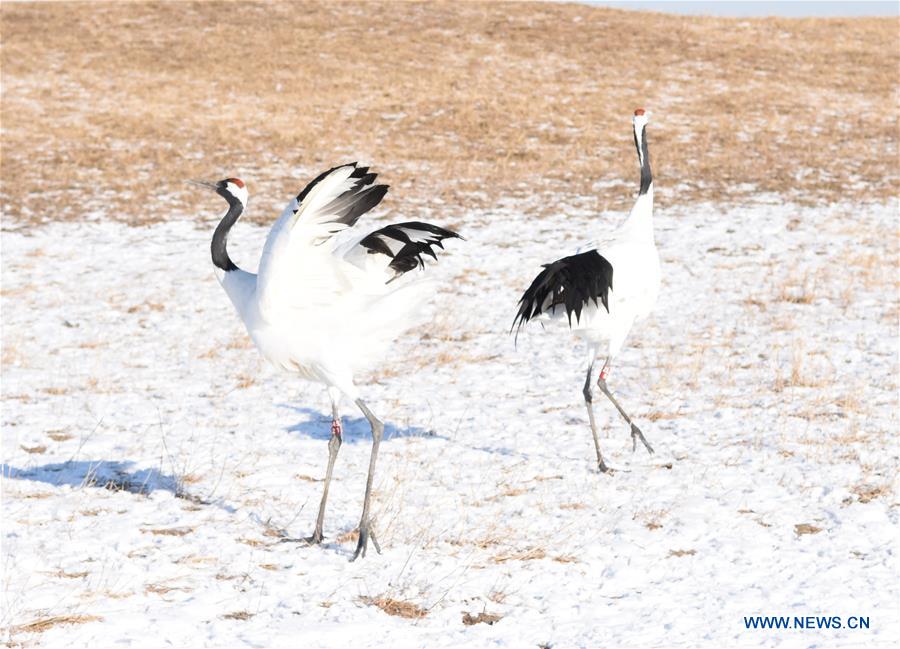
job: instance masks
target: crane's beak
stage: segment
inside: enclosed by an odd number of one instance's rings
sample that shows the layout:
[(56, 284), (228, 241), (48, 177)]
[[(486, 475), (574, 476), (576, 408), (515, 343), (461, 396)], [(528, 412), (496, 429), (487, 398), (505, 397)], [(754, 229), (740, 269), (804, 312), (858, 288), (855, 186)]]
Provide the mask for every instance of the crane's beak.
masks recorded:
[(214, 190), (214, 191), (218, 189), (217, 184), (212, 182), (199, 180), (190, 179), (186, 181), (188, 184), (192, 184), (198, 186), (208, 188)]

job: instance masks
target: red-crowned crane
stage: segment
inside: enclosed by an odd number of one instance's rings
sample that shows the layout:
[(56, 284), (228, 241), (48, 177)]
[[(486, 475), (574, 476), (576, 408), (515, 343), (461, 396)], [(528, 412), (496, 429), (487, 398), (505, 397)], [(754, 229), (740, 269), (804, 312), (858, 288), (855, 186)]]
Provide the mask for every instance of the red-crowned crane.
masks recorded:
[(338, 406), (342, 393), (354, 402), (369, 422), (373, 440), (356, 551), (351, 560), (365, 555), (369, 536), (380, 553), (369, 513), (375, 465), (384, 427), (362, 399), (353, 378), (358, 371), (380, 361), (393, 339), (412, 325), (416, 313), (432, 291), (431, 281), (423, 281), (424, 255), (434, 258), (444, 239), (459, 238), (459, 234), (429, 223), (411, 221), (368, 230), (354, 227), (361, 216), (378, 205), (389, 187), (373, 184), (377, 175), (353, 163), (338, 166), (319, 175), (289, 203), (270, 231), (261, 256), (258, 275), (239, 269), (226, 252), (227, 235), (247, 206), (248, 190), (238, 177), (215, 182), (193, 181), (212, 189), (228, 202), (228, 209), (215, 230), (210, 247), (216, 275), (263, 357), (279, 368), (327, 386), (333, 417), (324, 487), (314, 532), (306, 541), (315, 545), (323, 540), (323, 520), (334, 465), (342, 440), (342, 426)]
[(633, 132), (640, 170), (640, 181), (638, 197), (628, 217), (621, 226), (608, 237), (597, 240), (580, 252), (545, 265), (521, 298), (513, 326), (517, 331), (529, 320), (566, 320), (572, 331), (588, 344), (588, 368), (583, 390), (600, 471), (606, 472), (608, 468), (602, 456), (592, 406), (591, 378), (594, 364), (601, 350), (605, 351), (605, 359), (596, 384), (630, 426), (634, 451), (639, 438), (650, 454), (654, 451), (637, 426), (609, 391), (606, 381), (612, 361), (620, 351), (634, 322), (649, 315), (656, 301), (660, 285), (659, 259), (654, 240), (653, 217), (653, 188), (646, 130), (649, 115), (642, 109), (636, 109), (633, 118)]

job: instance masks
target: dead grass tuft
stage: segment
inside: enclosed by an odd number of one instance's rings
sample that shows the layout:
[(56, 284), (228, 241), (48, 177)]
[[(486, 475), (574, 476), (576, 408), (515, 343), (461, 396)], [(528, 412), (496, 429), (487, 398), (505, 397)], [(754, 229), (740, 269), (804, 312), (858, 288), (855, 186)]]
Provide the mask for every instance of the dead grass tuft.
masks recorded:
[(689, 549), (687, 550), (670, 550), (668, 557), (676, 557), (691, 556), (696, 554), (696, 550)]
[(505, 563), (511, 561), (521, 561), (540, 560), (546, 558), (546, 551), (541, 548), (530, 548), (522, 551), (507, 553), (502, 553), (494, 556), (491, 560), (494, 563)]
[(680, 412), (669, 412), (657, 410), (654, 410), (647, 413), (643, 418), (652, 422), (660, 420), (668, 420), (681, 418), (684, 414)]
[(633, 520), (641, 521), (648, 530), (655, 530), (663, 527), (662, 521), (668, 514), (668, 512), (661, 510), (648, 510), (637, 512), (633, 515)]
[(242, 373), (237, 376), (237, 388), (244, 389), (252, 386), (256, 383), (256, 379), (249, 375)]
[(305, 474), (295, 474), (293, 477), (294, 479), (303, 481), (312, 482), (324, 482), (324, 478), (315, 478)]
[(506, 601), (507, 597), (507, 593), (503, 590), (499, 590), (493, 589), (488, 595), (488, 599), (493, 602), (498, 604), (502, 604)]
[(245, 621), (250, 619), (256, 615), (247, 611), (238, 611), (236, 612), (229, 613), (222, 616), (223, 619), (229, 619)]
[(264, 541), (253, 539), (245, 538), (243, 539), (238, 539), (238, 542), (247, 545), (251, 547), (259, 547), (271, 545)]
[(358, 542), (359, 536), (359, 529), (354, 529), (341, 534), (336, 539), (337, 542), (342, 544), (352, 542)]
[(67, 615), (63, 616), (56, 616), (40, 619), (26, 624), (10, 627), (10, 633), (41, 633), (57, 626), (82, 624), (97, 621), (103, 621), (103, 617), (92, 615)]
[(800, 524), (795, 524), (795, 532), (797, 536), (816, 534), (821, 532), (822, 528), (806, 523)]
[(47, 447), (43, 445), (39, 445), (31, 447), (28, 447), (21, 444), (20, 448), (26, 452), (30, 454), (41, 454), (46, 453)]
[(87, 571), (73, 572), (67, 572), (63, 570), (59, 570), (52, 575), (62, 578), (71, 579), (80, 579), (85, 577), (89, 574)]
[(151, 311), (160, 312), (165, 310), (165, 306), (163, 304), (148, 302), (144, 302), (144, 303), (132, 306), (127, 309), (127, 313), (131, 314), (136, 313), (140, 311)]
[(492, 625), (502, 619), (502, 616), (495, 614), (487, 613), (483, 611), (474, 616), (467, 612), (463, 612), (462, 620), (463, 624), (467, 626), (483, 623), (490, 625)]
[(477, 538), (466, 537), (448, 540), (448, 544), (455, 546), (463, 546), (470, 545), (480, 549), (484, 549), (500, 545), (504, 542), (505, 537), (498, 534), (490, 534)]
[(410, 619), (418, 619), (423, 618), (429, 614), (427, 610), (411, 602), (384, 596), (374, 597), (361, 597), (360, 600), (366, 604), (373, 605), (379, 608), (388, 615)]
[(161, 584), (152, 584), (145, 587), (145, 592), (163, 595), (173, 591), (191, 592), (193, 590), (189, 587), (177, 586), (168, 586)]
[(789, 278), (780, 287), (776, 298), (781, 301), (796, 304), (805, 305), (812, 304), (816, 298), (817, 288), (817, 279), (807, 273), (801, 277)]
[(175, 536), (179, 537), (184, 536), (193, 532), (195, 528), (166, 528), (150, 529), (142, 528), (142, 532), (160, 536)]
[(877, 498), (890, 495), (892, 491), (890, 484), (877, 485), (862, 484), (852, 487), (850, 491), (856, 495), (860, 503), (867, 503)]

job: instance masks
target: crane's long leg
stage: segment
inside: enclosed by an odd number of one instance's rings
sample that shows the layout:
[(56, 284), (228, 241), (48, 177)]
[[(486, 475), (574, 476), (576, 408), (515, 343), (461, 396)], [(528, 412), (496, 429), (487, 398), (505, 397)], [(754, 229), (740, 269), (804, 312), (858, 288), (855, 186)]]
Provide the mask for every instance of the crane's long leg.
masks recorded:
[(369, 510), (372, 487), (378, 450), (383, 435), (384, 425), (369, 409), (361, 399), (357, 399), (356, 403), (367, 419), (370, 425), (373, 439), (373, 443), (367, 479), (363, 510), (359, 526), (359, 538), (357, 548), (351, 561), (355, 561), (360, 555), (365, 557), (368, 539), (370, 535), (377, 552), (381, 554), (381, 550), (375, 536), (374, 530), (370, 529)]
[(653, 449), (647, 441), (643, 434), (609, 391), (606, 382), (606, 377), (608, 373), (609, 358), (608, 357), (600, 373), (597, 384), (600, 389), (612, 403), (621, 415), (631, 427), (631, 432), (633, 444), (633, 451), (635, 451), (638, 438), (643, 444), (649, 453), (654, 453)]
[(592, 375), (593, 363), (591, 363), (588, 368), (585, 382), (583, 392), (596, 451), (599, 471), (606, 472), (609, 470), (604, 461), (601, 453), (598, 435), (592, 405), (591, 378)]
[(339, 414), (336, 400), (332, 396), (332, 410), (333, 416), (331, 430), (332, 434), (328, 444), (329, 457), (326, 471), (325, 482), (314, 533), (305, 540), (311, 544), (318, 544), (322, 542), (323, 538), (323, 526), (325, 510), (334, 466), (342, 441), (342, 430), (341, 419)]

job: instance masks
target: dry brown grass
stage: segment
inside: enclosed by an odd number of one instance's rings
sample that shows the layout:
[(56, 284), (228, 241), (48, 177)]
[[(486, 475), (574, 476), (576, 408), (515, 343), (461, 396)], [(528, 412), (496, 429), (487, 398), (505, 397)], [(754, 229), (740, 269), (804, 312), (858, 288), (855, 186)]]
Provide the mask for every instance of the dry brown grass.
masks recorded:
[(547, 555), (545, 549), (539, 548), (530, 548), (520, 551), (505, 552), (494, 556), (491, 560), (494, 563), (505, 563), (511, 561), (527, 561), (544, 559)]
[(190, 592), (194, 590), (188, 587), (176, 586), (169, 586), (162, 584), (150, 584), (145, 587), (145, 592), (163, 595), (173, 591)]
[(336, 541), (341, 544), (351, 543), (351, 542), (355, 543), (358, 542), (359, 536), (359, 529), (354, 529), (343, 533), (336, 537)]
[(244, 621), (251, 619), (255, 614), (244, 611), (238, 611), (236, 612), (229, 613), (222, 616), (225, 619), (230, 619)]
[(160, 536), (184, 536), (193, 532), (193, 528), (161, 528), (159, 529), (142, 529), (142, 532)]
[(239, 389), (245, 389), (250, 387), (254, 385), (256, 381), (255, 377), (249, 375), (244, 373), (241, 373), (236, 376), (237, 382), (236, 387)]
[(400, 600), (385, 596), (378, 597), (361, 597), (360, 600), (367, 604), (376, 606), (388, 615), (411, 619), (417, 619), (425, 617), (429, 612), (425, 609), (409, 601)]
[(73, 435), (60, 429), (59, 430), (49, 431), (48, 430), (47, 435), (51, 440), (59, 442), (66, 441), (75, 437)]
[(492, 531), (484, 536), (476, 537), (465, 536), (460, 538), (451, 539), (447, 542), (453, 546), (472, 546), (483, 549), (500, 545), (504, 542), (505, 536), (500, 535)]
[(891, 495), (892, 491), (891, 483), (887, 483), (878, 485), (867, 484), (863, 483), (855, 486), (850, 491), (855, 494), (861, 503), (867, 503), (877, 498)]
[(492, 614), (483, 611), (474, 616), (467, 612), (463, 613), (462, 621), (464, 625), (469, 626), (481, 623), (492, 625), (502, 619), (502, 616), (496, 614)]
[(41, 454), (46, 453), (47, 447), (43, 445), (39, 445), (31, 447), (26, 446), (22, 445), (19, 447), (27, 453), (32, 454)]
[(804, 523), (794, 525), (795, 530), (795, 534), (798, 536), (816, 534), (821, 532), (823, 529), (812, 524)]
[(648, 530), (655, 530), (663, 527), (663, 520), (668, 516), (668, 512), (663, 510), (643, 510), (636, 512), (633, 516), (633, 520), (641, 522)]
[(97, 621), (102, 621), (104, 618), (94, 615), (63, 615), (39, 619), (29, 623), (10, 627), (10, 634), (25, 633), (41, 633), (56, 626), (82, 624)]
[(628, 187), (601, 192), (598, 207), (626, 207), (636, 173), (629, 123), (630, 112), (640, 104), (656, 113), (651, 132), (660, 204), (706, 199), (739, 200), (757, 191), (797, 191), (797, 199), (814, 201), (856, 196), (887, 197), (897, 193), (897, 20), (893, 18), (813, 19), (728, 19), (641, 13), (572, 4), (500, 3), (85, 3), (2, 3), (2, 210), (12, 220), (78, 219), (98, 208), (110, 217), (137, 223), (170, 217), (172, 204), (159, 208), (160, 195), (173, 197), (175, 205), (212, 219), (220, 207), (214, 198), (184, 186), (183, 178), (242, 175), (261, 199), (250, 217), (267, 222), (301, 183), (326, 166), (358, 158), (374, 164), (394, 189), (385, 206), (403, 213), (439, 197), (451, 212), (463, 206), (492, 205), (497, 197), (559, 192), (579, 196), (596, 195), (595, 181), (625, 181)]

